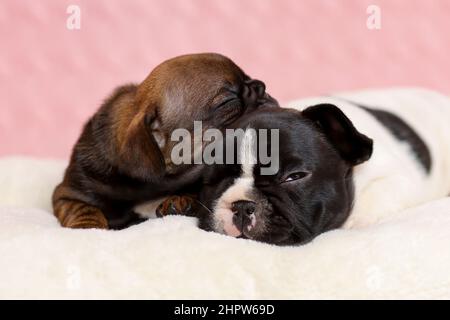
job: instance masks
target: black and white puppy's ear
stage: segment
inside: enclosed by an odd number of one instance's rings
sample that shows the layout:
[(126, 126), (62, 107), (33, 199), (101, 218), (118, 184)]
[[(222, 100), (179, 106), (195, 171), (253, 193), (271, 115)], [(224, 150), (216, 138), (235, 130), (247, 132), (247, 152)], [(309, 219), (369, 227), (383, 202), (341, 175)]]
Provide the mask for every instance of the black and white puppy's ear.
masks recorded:
[(324, 133), (333, 146), (337, 149), (342, 158), (354, 166), (366, 161), (371, 157), (373, 149), (373, 140), (357, 131), (350, 119), (337, 107), (331, 104), (320, 104), (306, 108), (306, 109), (301, 112), (302, 116), (313, 121), (320, 131)]

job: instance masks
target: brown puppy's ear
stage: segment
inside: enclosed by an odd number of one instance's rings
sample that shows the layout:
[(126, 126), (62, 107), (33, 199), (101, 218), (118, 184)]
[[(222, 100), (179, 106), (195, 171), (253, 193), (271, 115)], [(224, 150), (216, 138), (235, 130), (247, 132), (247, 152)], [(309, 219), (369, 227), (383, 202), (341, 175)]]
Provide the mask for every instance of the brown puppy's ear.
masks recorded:
[(151, 131), (151, 125), (156, 119), (156, 113), (150, 107), (145, 110), (140, 110), (130, 121), (123, 133), (119, 143), (119, 168), (125, 173), (135, 178), (148, 181), (159, 177), (165, 173), (165, 163), (163, 155)]
[(371, 157), (373, 146), (373, 140), (357, 131), (350, 120), (339, 108), (331, 104), (320, 104), (306, 108), (306, 109), (301, 112), (304, 117), (309, 119), (314, 122), (321, 132), (323, 132), (342, 157), (345, 160), (352, 165), (356, 165), (366, 161)]

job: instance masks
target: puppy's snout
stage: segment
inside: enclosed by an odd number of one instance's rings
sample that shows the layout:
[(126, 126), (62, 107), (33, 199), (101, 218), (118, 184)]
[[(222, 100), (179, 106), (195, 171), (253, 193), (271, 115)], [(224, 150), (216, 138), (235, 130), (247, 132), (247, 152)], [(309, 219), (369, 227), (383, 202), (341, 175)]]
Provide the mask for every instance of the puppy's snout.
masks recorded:
[(245, 85), (242, 93), (242, 97), (247, 104), (251, 106), (255, 104), (257, 104), (258, 99), (263, 99), (265, 95), (265, 85), (262, 81), (256, 80), (251, 80), (245, 83), (247, 84)]
[(264, 83), (263, 82), (258, 80), (254, 80), (250, 85), (251, 87), (255, 92), (257, 96), (258, 97), (260, 98), (264, 96), (266, 88)]
[(232, 211), (234, 214), (232, 219), (233, 223), (237, 229), (241, 232), (250, 231), (255, 224), (255, 215), (254, 215), (256, 207), (256, 203), (252, 201), (240, 200), (232, 203)]
[(233, 202), (232, 205), (232, 211), (236, 214), (242, 216), (249, 216), (255, 212), (256, 207), (256, 203), (252, 201), (242, 200), (238, 200), (240, 201)]

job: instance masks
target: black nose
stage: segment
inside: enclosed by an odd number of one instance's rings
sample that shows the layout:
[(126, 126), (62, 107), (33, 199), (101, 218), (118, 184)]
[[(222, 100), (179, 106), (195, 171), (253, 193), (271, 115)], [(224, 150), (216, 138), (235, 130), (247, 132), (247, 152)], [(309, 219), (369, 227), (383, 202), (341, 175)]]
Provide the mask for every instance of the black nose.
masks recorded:
[(254, 90), (257, 97), (263, 97), (264, 93), (265, 93), (266, 87), (264, 83), (262, 81), (258, 80), (254, 79), (256, 80), (252, 80), (249, 84), (252, 90)]
[(247, 80), (244, 86), (241, 95), (242, 93), (242, 98), (247, 105), (251, 107), (256, 106), (258, 102), (258, 100), (264, 98), (265, 94), (265, 84), (261, 81), (253, 79), (249, 80)]
[(240, 200), (239, 201), (233, 202), (231, 208), (234, 213), (233, 220), (232, 220), (235, 226), (241, 231), (243, 231), (245, 227), (251, 223), (251, 219), (250, 217), (255, 211), (256, 207), (256, 203), (252, 201)]
[(256, 204), (256, 203), (252, 201), (242, 200), (238, 200), (240, 201), (233, 202), (232, 205), (232, 211), (239, 215), (245, 216), (249, 216), (255, 212)]

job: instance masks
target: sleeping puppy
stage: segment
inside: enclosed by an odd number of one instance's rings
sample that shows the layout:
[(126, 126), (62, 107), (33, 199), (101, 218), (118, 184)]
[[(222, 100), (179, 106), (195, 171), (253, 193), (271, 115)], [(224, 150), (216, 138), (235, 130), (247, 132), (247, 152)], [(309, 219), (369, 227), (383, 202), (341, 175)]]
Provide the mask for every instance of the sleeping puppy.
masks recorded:
[(71, 159), (62, 183), (55, 189), (53, 197), (54, 213), (63, 227), (78, 228), (108, 228), (119, 229), (142, 220), (134, 213), (133, 207), (141, 202), (174, 193), (195, 182), (200, 176), (202, 166), (186, 165), (173, 165), (170, 156), (173, 145), (170, 139), (171, 131), (182, 128), (192, 131), (194, 119), (202, 121), (204, 130), (211, 127), (220, 129), (231, 124), (243, 115), (258, 108), (278, 106), (277, 102), (265, 92), (265, 86), (263, 82), (251, 78), (229, 59), (217, 54), (194, 54), (173, 58), (157, 66), (140, 85), (129, 85), (118, 88), (86, 124), (80, 137), (73, 150)]
[[(339, 97), (317, 98), (295, 102), (291, 105), (302, 110), (278, 109), (257, 112), (241, 118), (233, 127), (245, 128), (246, 132), (240, 144), (234, 144), (241, 164), (213, 165), (205, 171), (203, 187), (199, 199), (202, 205), (198, 209), (201, 228), (236, 237), (246, 238), (278, 245), (288, 245), (306, 243), (322, 232), (341, 227), (359, 227), (379, 222), (406, 208), (434, 199), (448, 195), (450, 190), (450, 99), (432, 92), (417, 90), (384, 90), (345, 95)], [(253, 129), (279, 130), (279, 170), (273, 175), (262, 175), (260, 153), (260, 136), (246, 134)], [(268, 150), (277, 150), (270, 145), (277, 142), (267, 138)]]

